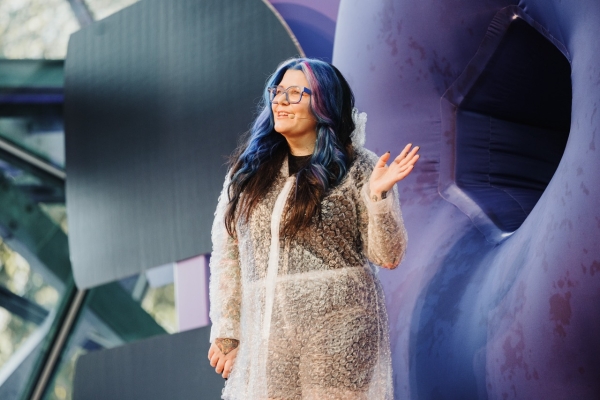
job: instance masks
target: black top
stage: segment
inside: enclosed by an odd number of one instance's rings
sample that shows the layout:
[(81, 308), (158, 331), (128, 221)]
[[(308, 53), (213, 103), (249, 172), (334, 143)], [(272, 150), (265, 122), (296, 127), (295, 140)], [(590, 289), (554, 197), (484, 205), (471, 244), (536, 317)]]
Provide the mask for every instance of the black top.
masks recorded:
[(312, 154), (301, 156), (295, 156), (290, 153), (288, 155), (288, 160), (289, 176), (295, 174), (309, 163)]

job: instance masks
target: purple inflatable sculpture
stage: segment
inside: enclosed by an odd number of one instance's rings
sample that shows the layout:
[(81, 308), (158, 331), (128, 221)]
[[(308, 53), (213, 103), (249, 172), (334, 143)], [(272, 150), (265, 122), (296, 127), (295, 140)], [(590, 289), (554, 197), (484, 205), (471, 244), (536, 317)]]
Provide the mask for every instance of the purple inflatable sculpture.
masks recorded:
[[(600, 399), (600, 153), (600, 50), (600, 2), (596, 0), (525, 0), (517, 3), (504, 0), (340, 1), (334, 37), (329, 23), (316, 28), (314, 12), (325, 18), (338, 6), (337, 0), (326, 6), (311, 2), (272, 0), (292, 28), (308, 56), (329, 57), (328, 41), (333, 41), (332, 60), (348, 78), (356, 94), (359, 109), (368, 113), (367, 147), (380, 154), (389, 150), (397, 153), (408, 141), (421, 146), (421, 159), (414, 173), (399, 186), (403, 212), (409, 234), (408, 254), (398, 270), (382, 272), (390, 318), (396, 399)], [(292, 8), (304, 5), (306, 21)]]

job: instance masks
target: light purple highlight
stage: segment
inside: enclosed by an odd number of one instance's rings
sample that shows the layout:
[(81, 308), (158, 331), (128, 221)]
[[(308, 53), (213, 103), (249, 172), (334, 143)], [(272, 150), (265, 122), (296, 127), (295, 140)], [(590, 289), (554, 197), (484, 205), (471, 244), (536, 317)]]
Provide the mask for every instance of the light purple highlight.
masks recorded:
[(324, 15), (330, 19), (335, 22), (337, 18), (339, 8), (340, 0), (331, 0), (327, 1), (317, 0), (268, 0), (272, 5), (276, 7), (280, 5), (297, 5), (312, 9)]
[(180, 332), (209, 325), (210, 324), (209, 315), (208, 285), (209, 281), (208, 262), (208, 255), (201, 255), (177, 263), (174, 269), (175, 275), (175, 301), (178, 319), (178, 328)]
[(313, 109), (317, 115), (318, 118), (322, 118), (327, 115), (326, 111), (324, 110), (320, 100), (321, 96), (321, 88), (318, 82), (310, 65), (306, 62), (301, 62), (302, 71), (303, 71), (308, 81), (312, 92), (311, 97), (311, 104)]

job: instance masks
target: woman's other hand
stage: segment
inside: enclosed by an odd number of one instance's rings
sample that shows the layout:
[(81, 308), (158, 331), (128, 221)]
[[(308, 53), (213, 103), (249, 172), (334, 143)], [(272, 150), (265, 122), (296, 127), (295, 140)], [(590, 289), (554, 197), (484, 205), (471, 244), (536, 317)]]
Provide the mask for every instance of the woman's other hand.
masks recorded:
[(218, 338), (211, 344), (208, 354), (208, 358), (212, 367), (214, 367), (216, 372), (223, 375), (221, 376), (226, 379), (228, 378), (233, 367), (234, 361), (236, 357), (238, 349), (239, 341), (234, 339)]
[(390, 151), (380, 157), (373, 170), (370, 179), (370, 192), (371, 198), (376, 201), (381, 199), (382, 192), (386, 192), (392, 189), (393, 185), (408, 176), (412, 170), (416, 162), (419, 158), (418, 151), (420, 146), (416, 146), (411, 150), (412, 144), (408, 144), (394, 160), (388, 167), (387, 163), (391, 156)]

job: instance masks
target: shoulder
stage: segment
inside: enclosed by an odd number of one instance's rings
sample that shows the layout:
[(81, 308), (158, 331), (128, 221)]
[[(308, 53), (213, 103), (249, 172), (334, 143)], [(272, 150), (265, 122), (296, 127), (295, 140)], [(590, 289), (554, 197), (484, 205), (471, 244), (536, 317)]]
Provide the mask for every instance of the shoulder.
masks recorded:
[(378, 159), (377, 155), (371, 151), (366, 149), (363, 147), (355, 147), (355, 157), (353, 161), (349, 170), (349, 175), (354, 181), (361, 182), (369, 178), (372, 171)]

